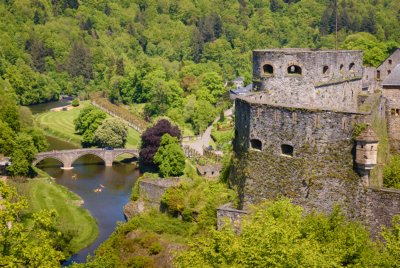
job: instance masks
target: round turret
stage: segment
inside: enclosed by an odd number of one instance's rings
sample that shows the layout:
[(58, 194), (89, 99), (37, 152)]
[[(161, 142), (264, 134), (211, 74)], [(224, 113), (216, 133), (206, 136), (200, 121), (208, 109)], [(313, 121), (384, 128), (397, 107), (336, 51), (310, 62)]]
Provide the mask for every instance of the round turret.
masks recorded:
[(377, 152), (379, 139), (375, 132), (374, 132), (369, 124), (368, 124), (365, 130), (364, 130), (355, 138), (356, 144), (356, 157), (355, 161), (359, 169), (370, 170), (374, 168), (377, 163)]

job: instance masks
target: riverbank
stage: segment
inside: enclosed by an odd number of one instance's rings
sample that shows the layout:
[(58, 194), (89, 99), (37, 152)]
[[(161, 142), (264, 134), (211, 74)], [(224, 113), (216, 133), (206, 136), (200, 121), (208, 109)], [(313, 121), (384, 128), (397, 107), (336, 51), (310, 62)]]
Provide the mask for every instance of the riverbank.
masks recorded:
[[(79, 106), (69, 110), (65, 111), (48, 111), (41, 113), (35, 115), (35, 120), (40, 127), (44, 130), (45, 134), (54, 137), (67, 141), (71, 143), (76, 146), (81, 147), (81, 142), (82, 136), (75, 134), (74, 118), (77, 118), (81, 110), (86, 106), (90, 105), (90, 101), (82, 101)], [(139, 146), (140, 138), (140, 134), (135, 130), (129, 127), (128, 134), (126, 148), (136, 148)], [(109, 115), (106, 116), (110, 117)]]
[(29, 205), (28, 214), (42, 210), (55, 210), (59, 217), (57, 226), (62, 233), (73, 236), (68, 247), (69, 254), (74, 254), (87, 247), (95, 241), (99, 234), (99, 229), (95, 220), (87, 209), (85, 209), (81, 206), (83, 203), (83, 199), (65, 187), (58, 184), (50, 176), (46, 176), (44, 172), (40, 172), (39, 177), (27, 180), (26, 182), (13, 183), (16, 187), (19, 193), (27, 198)]

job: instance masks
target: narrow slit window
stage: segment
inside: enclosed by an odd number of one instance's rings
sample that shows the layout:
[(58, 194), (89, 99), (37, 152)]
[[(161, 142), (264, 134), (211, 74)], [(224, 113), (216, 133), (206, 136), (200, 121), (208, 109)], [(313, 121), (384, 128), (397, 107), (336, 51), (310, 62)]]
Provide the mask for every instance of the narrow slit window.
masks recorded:
[(323, 74), (328, 74), (329, 72), (329, 67), (328, 66), (324, 66), (323, 69)]

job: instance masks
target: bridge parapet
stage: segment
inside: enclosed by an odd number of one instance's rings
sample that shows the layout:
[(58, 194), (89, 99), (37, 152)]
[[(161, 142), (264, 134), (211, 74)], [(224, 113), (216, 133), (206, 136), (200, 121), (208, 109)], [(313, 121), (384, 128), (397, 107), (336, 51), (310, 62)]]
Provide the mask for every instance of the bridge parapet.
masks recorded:
[(59, 150), (44, 152), (36, 154), (33, 164), (34, 165), (47, 158), (51, 158), (55, 159), (59, 161), (63, 164), (63, 169), (72, 169), (72, 164), (79, 158), (85, 155), (89, 155), (89, 154), (97, 156), (104, 161), (106, 166), (112, 166), (113, 161), (119, 156), (126, 153), (138, 157), (140, 152), (136, 149), (129, 149), (121, 148), (109, 150), (101, 148), (85, 148), (83, 149)]

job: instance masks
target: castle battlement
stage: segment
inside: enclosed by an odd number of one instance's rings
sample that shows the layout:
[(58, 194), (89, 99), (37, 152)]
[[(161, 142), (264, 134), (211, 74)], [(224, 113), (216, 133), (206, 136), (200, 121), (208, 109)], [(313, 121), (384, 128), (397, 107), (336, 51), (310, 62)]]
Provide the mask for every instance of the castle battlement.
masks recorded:
[(324, 50), (324, 51), (304, 49), (271, 49), (269, 50), (257, 50), (253, 51), (253, 91), (267, 92), (270, 103), (278, 103), (290, 105), (294, 104), (303, 107), (331, 108), (337, 110), (357, 111), (357, 96), (362, 90), (362, 76), (363, 72), (362, 59), (362, 51), (332, 50)]

